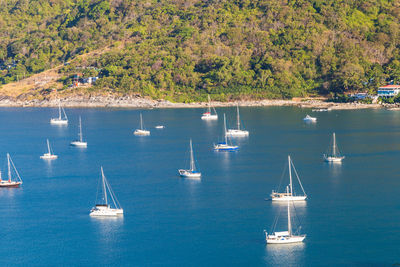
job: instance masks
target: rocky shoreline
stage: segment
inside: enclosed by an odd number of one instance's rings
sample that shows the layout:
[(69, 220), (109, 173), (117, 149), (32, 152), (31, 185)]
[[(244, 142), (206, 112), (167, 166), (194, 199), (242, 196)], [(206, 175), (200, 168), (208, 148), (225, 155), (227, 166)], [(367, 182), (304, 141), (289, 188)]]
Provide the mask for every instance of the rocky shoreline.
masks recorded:
[[(117, 97), (113, 96), (76, 96), (71, 97), (48, 99), (33, 99), (29, 100), (23, 99), (16, 99), (9, 97), (0, 98), (0, 107), (57, 107), (60, 100), (64, 107), (89, 108), (203, 108), (207, 106), (207, 102), (187, 103), (175, 103), (164, 100), (154, 100), (145, 98), (128, 96)], [(393, 104), (374, 104), (352, 103), (338, 103), (328, 102), (321, 100), (309, 99), (303, 100), (256, 100), (232, 102), (212, 102), (213, 106), (220, 107), (226, 107), (233, 106), (237, 103), (241, 106), (252, 106), (256, 107), (269, 106), (296, 106), (302, 108), (327, 108), (333, 110), (364, 109), (371, 108), (375, 109), (380, 108), (392, 109), (393, 110), (400, 109), (399, 105)]]

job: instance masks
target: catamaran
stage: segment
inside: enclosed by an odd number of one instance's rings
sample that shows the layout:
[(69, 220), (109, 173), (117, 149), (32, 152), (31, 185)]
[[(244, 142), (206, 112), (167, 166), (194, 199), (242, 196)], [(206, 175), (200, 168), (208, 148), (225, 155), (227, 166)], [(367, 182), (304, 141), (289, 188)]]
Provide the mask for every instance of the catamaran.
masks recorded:
[(315, 117), (311, 117), (311, 116), (307, 114), (305, 118), (302, 119), (306, 122), (316, 122), (317, 120), (317, 118)]
[(214, 143), (214, 150), (219, 151), (235, 151), (239, 149), (239, 146), (232, 145), (228, 144), (228, 137), (226, 127), (226, 117), (224, 112), (224, 133), (225, 141), (217, 144), (216, 146)]
[(134, 132), (134, 135), (143, 136), (148, 136), (150, 135), (150, 131), (149, 130), (145, 130), (143, 124), (142, 114), (140, 112), (140, 129), (136, 129)]
[(79, 139), (71, 142), (70, 145), (73, 146), (86, 148), (87, 146), (87, 142), (84, 142), (83, 140), (82, 127), (81, 118), (79, 115), (79, 131), (78, 135)]
[[(203, 113), (201, 119), (204, 120), (217, 120), (218, 118), (218, 117), (217, 113), (215, 109), (211, 104), (210, 96), (208, 94), (208, 107), (207, 112)], [(211, 112), (211, 108), (213, 109), (214, 113), (213, 115)]]
[(345, 157), (340, 155), (340, 152), (337, 146), (335, 133), (333, 133), (332, 138), (332, 145), (331, 149), (328, 149), (328, 153), (323, 155), (324, 160), (327, 162), (333, 162), (340, 163)]
[(48, 153), (42, 154), (44, 155), (40, 156), (41, 159), (50, 160), (57, 159), (58, 157), (57, 155), (53, 154), (52, 150), (50, 146), (49, 140), (47, 138), (47, 143)]
[[(281, 244), (296, 243), (303, 242), (303, 241), (306, 237), (306, 235), (295, 235), (293, 232), (292, 227), (291, 216), (290, 205), (291, 201), (288, 197), (287, 202), (287, 209), (288, 225), (288, 229), (287, 231), (275, 232), (274, 233), (270, 235), (264, 230), (267, 244)], [(289, 194), (289, 187), (286, 187), (286, 194)]]
[(192, 139), (190, 139), (190, 170), (180, 169), (178, 171), (181, 177), (192, 178), (200, 178), (201, 176), (201, 172), (197, 171), (195, 163), (193, 150), (192, 143)]
[[(100, 201), (95, 200), (99, 203), (97, 204), (96, 204), (94, 208), (91, 209), (90, 216), (116, 216), (123, 215), (123, 210), (119, 203), (108, 182), (105, 176), (103, 171), (103, 167), (101, 167), (101, 182), (102, 200)], [(113, 207), (109, 204), (108, 194), (109, 194), (112, 201)]]
[[(305, 200), (307, 197), (299, 177), (292, 161), (290, 155), (288, 156), (289, 180), (289, 191), (282, 193), (276, 192), (273, 190), (270, 196), (271, 196), (272, 201), (288, 201), (286, 200), (294, 201), (298, 201)], [(295, 195), (294, 191), (293, 191), (292, 170), (292, 166), (303, 193), (303, 195)]]
[[(7, 152), (7, 156), (8, 174), (8, 180), (3, 180), (1, 176), (1, 171), (0, 174), (0, 187), (14, 187), (12, 188), (18, 187), (22, 184), (22, 180), (11, 158), (9, 154)], [(14, 169), (16, 175), (16, 179), (13, 180), (12, 173), (12, 169)]]
[[(63, 107), (62, 108), (60, 102), (59, 104), (59, 117), (57, 118), (51, 118), (50, 122), (51, 124), (62, 125), (66, 125), (68, 124), (68, 120), (67, 116)], [(65, 116), (63, 117), (62, 118), (62, 113)]]
[(239, 107), (237, 104), (237, 129), (227, 129), (229, 130), (225, 133), (229, 136), (234, 137), (241, 137), (248, 136), (249, 134), (249, 132), (245, 130), (242, 130), (240, 126), (240, 120)]

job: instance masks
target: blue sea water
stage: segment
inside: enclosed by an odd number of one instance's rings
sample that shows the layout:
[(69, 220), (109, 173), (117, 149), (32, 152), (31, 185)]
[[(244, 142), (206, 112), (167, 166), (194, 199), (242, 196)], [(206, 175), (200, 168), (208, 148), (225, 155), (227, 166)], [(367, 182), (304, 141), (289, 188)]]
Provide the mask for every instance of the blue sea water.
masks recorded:
[[(207, 122), (200, 119), (203, 109), (165, 109), (143, 110), (105, 109), (66, 109), (71, 123), (66, 127), (49, 125), (49, 119), (57, 114), (57, 109), (37, 108), (0, 108), (0, 165), (5, 172), (5, 155), (9, 152), (24, 182), (20, 189), (0, 189), (0, 220), (1, 224), (0, 253), (0, 265), (77, 266), (186, 266), (389, 266), (400, 262), (400, 174), (400, 111), (360, 110), (312, 113), (319, 118), (316, 124), (303, 123), (302, 119), (310, 110), (288, 107), (242, 107), (240, 116), (251, 136), (237, 140), (241, 149), (237, 152), (213, 152), (212, 144), (222, 140), (222, 113), (227, 113), (228, 124), (234, 126), (235, 108), (218, 108), (220, 120)], [(285, 206), (263, 200), (279, 185), (288, 154), (291, 155), (309, 198), (305, 203), (296, 205), (296, 214), (307, 237), (304, 244), (284, 246), (265, 245), (263, 229), (270, 230), (277, 214), (285, 211)], [(101, 165), (125, 213), (123, 218), (109, 219), (92, 218), (88, 215), (95, 202)], [(203, 176), (200, 180), (183, 179), (177, 176), (177, 169), (186, 167), (189, 138), (193, 139), (195, 155)], [(328, 148), (332, 131), (336, 132), (338, 145), (346, 157), (342, 165), (330, 165), (322, 161), (322, 155)], [(88, 149), (71, 148), (68, 143), (78, 136), (78, 115), (82, 116), (84, 138), (88, 141)], [(132, 132), (139, 124), (139, 112), (143, 113), (145, 126), (152, 131), (149, 137), (135, 137)], [(46, 151), (46, 137), (50, 140), (53, 150), (60, 157), (49, 164), (38, 157)], [(285, 219), (283, 215), (283, 220), (276, 230), (285, 230)], [(153, 127), (160, 124), (167, 126), (164, 130), (157, 130)]]

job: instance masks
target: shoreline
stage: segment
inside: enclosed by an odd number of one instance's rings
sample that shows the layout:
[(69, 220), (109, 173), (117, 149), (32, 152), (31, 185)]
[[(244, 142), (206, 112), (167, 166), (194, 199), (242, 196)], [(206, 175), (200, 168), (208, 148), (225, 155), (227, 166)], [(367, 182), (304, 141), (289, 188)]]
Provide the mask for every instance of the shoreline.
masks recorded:
[[(47, 99), (41, 100), (37, 99), (27, 100), (20, 100), (7, 97), (0, 98), (0, 107), (57, 107), (60, 100), (63, 107), (76, 108), (125, 108), (129, 109), (144, 108), (204, 108), (208, 106), (208, 102), (182, 103), (175, 103), (164, 100), (154, 100), (145, 98), (125, 96), (121, 97), (105, 96), (99, 96), (81, 97), (68, 97), (57, 99)], [(353, 103), (340, 103), (326, 102), (322, 100), (309, 99), (303, 100), (248, 100), (229, 102), (221, 102), (213, 101), (212, 104), (215, 107), (229, 107), (237, 105), (244, 107), (289, 106), (293, 106), (303, 108), (327, 108), (331, 110), (373, 109), (381, 109), (400, 110), (400, 106), (395, 104), (375, 104)]]

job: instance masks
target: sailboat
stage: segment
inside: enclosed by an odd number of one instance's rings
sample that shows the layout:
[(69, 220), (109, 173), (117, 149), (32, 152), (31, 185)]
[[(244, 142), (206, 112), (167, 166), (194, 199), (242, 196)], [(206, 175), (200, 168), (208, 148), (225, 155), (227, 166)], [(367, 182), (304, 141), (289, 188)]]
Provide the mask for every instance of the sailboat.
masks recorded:
[[(51, 118), (50, 122), (51, 124), (62, 125), (66, 125), (68, 124), (68, 120), (67, 116), (63, 107), (62, 108), (60, 102), (59, 104), (59, 117), (57, 118)], [(62, 118), (62, 114), (64, 115)]]
[[(292, 161), (290, 155), (288, 155), (289, 181), (289, 190), (286, 192), (282, 193), (276, 192), (273, 190), (270, 196), (271, 196), (272, 201), (288, 201), (286, 200), (294, 201), (298, 201), (305, 200), (307, 197), (299, 177)], [(295, 195), (293, 191), (292, 170), (292, 166), (293, 168), (303, 193), (303, 195)]]
[(79, 131), (78, 135), (79, 139), (71, 142), (70, 145), (73, 146), (82, 147), (86, 148), (87, 146), (87, 142), (84, 142), (83, 140), (82, 127), (81, 118), (79, 115)]
[(331, 149), (328, 149), (328, 153), (323, 155), (325, 161), (328, 162), (332, 162), (341, 163), (342, 161), (345, 157), (340, 155), (340, 152), (337, 146), (335, 133), (333, 133), (332, 138), (332, 145)]
[[(201, 119), (204, 120), (217, 120), (218, 118), (217, 112), (216, 112), (215, 108), (211, 106), (211, 102), (209, 94), (208, 96), (208, 107), (207, 112), (203, 113)], [(211, 112), (211, 108), (213, 109), (214, 113), (213, 115)]]
[(317, 118), (315, 117), (311, 117), (311, 116), (307, 114), (305, 118), (302, 119), (306, 122), (316, 122), (317, 120)]
[(134, 135), (143, 136), (148, 136), (150, 135), (150, 131), (149, 130), (145, 130), (143, 126), (143, 122), (142, 115), (140, 112), (140, 129), (136, 129), (134, 132)]
[[(123, 210), (119, 203), (108, 182), (105, 176), (103, 171), (103, 167), (101, 167), (101, 182), (102, 199), (101, 203), (97, 203), (94, 208), (91, 209), (90, 216), (114, 216), (123, 215)], [(109, 203), (108, 194), (112, 200), (113, 208)], [(96, 202), (98, 202), (97, 199)]]
[[(291, 201), (288, 197), (287, 202), (287, 209), (288, 225), (288, 229), (287, 231), (275, 232), (274, 233), (269, 235), (264, 229), (267, 244), (281, 244), (296, 243), (303, 242), (303, 241), (306, 237), (306, 235), (297, 235), (293, 234), (292, 224), (291, 220), (291, 216), (290, 205)], [(286, 187), (286, 194), (289, 194), (289, 187)]]
[(197, 171), (196, 168), (193, 151), (192, 143), (192, 139), (190, 139), (190, 170), (180, 169), (178, 171), (181, 177), (192, 178), (200, 178), (201, 176), (201, 172)]
[(214, 150), (219, 151), (234, 151), (239, 149), (239, 146), (231, 145), (228, 144), (228, 137), (226, 133), (227, 133), (226, 126), (226, 117), (224, 112), (224, 133), (225, 141), (217, 144), (216, 146), (214, 143)]
[(47, 143), (48, 153), (46, 153), (39, 157), (42, 159), (49, 160), (57, 159), (58, 157), (58, 156), (52, 153), (52, 150), (50, 146), (49, 140), (47, 138)]
[(229, 136), (234, 137), (241, 137), (248, 136), (249, 134), (249, 132), (240, 128), (240, 120), (239, 107), (237, 104), (237, 129), (228, 129), (227, 133), (225, 133)]
[[(0, 174), (0, 187), (14, 187), (12, 188), (18, 187), (22, 184), (22, 180), (11, 158), (9, 154), (7, 152), (7, 156), (8, 174), (8, 180), (3, 180), (1, 176), (1, 171)], [(16, 174), (16, 179), (13, 180), (12, 173), (11, 175), (12, 170), (13, 168)]]

